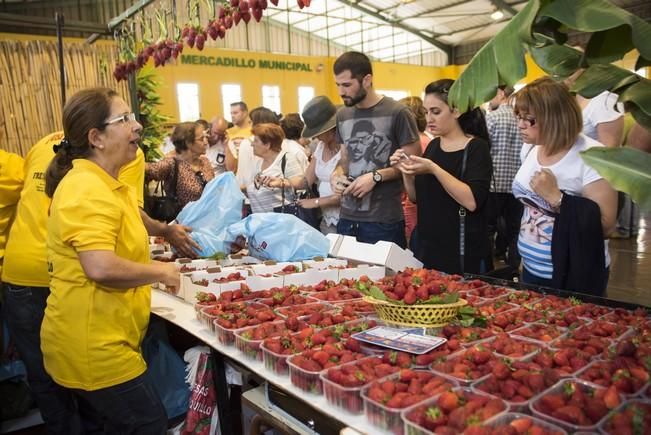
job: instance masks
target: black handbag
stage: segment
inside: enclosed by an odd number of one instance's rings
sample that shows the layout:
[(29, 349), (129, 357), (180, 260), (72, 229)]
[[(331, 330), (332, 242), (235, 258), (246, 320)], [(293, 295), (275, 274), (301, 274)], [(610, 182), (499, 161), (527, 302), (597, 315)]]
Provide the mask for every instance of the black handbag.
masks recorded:
[[(307, 209), (300, 206), (297, 201), (300, 199), (304, 199), (316, 197), (312, 189), (306, 189), (305, 192), (298, 194), (294, 191), (294, 201), (287, 204), (285, 202), (285, 189), (281, 187), (281, 206), (274, 208), (274, 212), (289, 214), (294, 215), (314, 228), (319, 230), (320, 221), (319, 208), (311, 209)], [(281, 169), (283, 177), (285, 179), (286, 154), (284, 154), (281, 161)]]
[(165, 184), (163, 180), (159, 181), (156, 186), (153, 195), (147, 195), (145, 199), (145, 210), (151, 218), (168, 223), (174, 220), (180, 211), (181, 207), (179, 207), (178, 200), (176, 195), (178, 175), (178, 163), (176, 158), (174, 158), (173, 175), (172, 179), (173, 193), (172, 195), (166, 195)]

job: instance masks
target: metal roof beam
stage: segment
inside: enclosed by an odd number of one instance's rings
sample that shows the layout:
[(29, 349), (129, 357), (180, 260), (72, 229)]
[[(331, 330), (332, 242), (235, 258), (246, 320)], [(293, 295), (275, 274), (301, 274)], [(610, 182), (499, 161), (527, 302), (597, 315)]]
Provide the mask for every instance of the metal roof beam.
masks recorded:
[(505, 11), (512, 16), (514, 16), (519, 12), (503, 0), (488, 0), (499, 10)]
[(491, 23), (485, 23), (472, 26), (464, 28), (451, 32), (443, 34), (438, 34), (438, 36), (453, 36), (456, 34), (480, 28), (484, 28), (492, 25), (497, 24), (508, 21), (512, 18), (508, 17), (510, 18), (504, 18), (500, 20), (489, 22)]
[(111, 32), (124, 21), (128, 19), (148, 5), (155, 0), (139, 0), (132, 6), (127, 9), (122, 13), (116, 17), (112, 18), (108, 23), (108, 27)]
[(349, 0), (339, 0), (339, 2), (347, 5), (366, 14), (393, 26), (400, 28), (405, 31), (415, 35), (440, 49), (451, 59), (452, 50), (451, 46), (427, 35), (418, 29), (388, 19), (378, 12), (368, 9), (358, 2)]
[[(363, 32), (371, 31), (383, 26), (386, 26), (386, 24), (380, 24), (374, 23), (374, 27), (366, 28), (362, 30), (353, 32), (345, 33), (343, 33), (337, 36), (333, 37), (331, 36), (330, 40), (336, 40), (356, 35), (361, 33), (363, 37)], [(365, 42), (369, 41), (373, 41), (375, 39), (370, 39), (372, 40), (365, 40)]]
[[(56, 23), (54, 18), (22, 15), (18, 14), (0, 13), (0, 27), (11, 26), (22, 26), (28, 29), (34, 29), (34, 28), (50, 30), (56, 30)], [(65, 20), (63, 31), (69, 31), (85, 33), (89, 33), (110, 34), (108, 27), (99, 23), (75, 20)]]
[(467, 0), (462, 0), (455, 3), (430, 9), (416, 15), (412, 15), (407, 17), (396, 19), (397, 22), (401, 22), (409, 19), (418, 18), (424, 17), (426, 15), (447, 9), (460, 5), (467, 3)]

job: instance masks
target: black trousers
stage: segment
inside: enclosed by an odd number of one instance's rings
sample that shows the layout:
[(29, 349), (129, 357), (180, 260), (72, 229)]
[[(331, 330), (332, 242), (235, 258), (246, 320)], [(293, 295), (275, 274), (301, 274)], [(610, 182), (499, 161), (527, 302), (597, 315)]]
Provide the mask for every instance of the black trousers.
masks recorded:
[(498, 255), (505, 254), (507, 264), (516, 270), (519, 267), (521, 259), (517, 247), (517, 242), (520, 230), (523, 207), (522, 203), (518, 200), (510, 193), (490, 192), (488, 200), (488, 212), (489, 216), (488, 225), (489, 235), (491, 242), (491, 248), (494, 254)]

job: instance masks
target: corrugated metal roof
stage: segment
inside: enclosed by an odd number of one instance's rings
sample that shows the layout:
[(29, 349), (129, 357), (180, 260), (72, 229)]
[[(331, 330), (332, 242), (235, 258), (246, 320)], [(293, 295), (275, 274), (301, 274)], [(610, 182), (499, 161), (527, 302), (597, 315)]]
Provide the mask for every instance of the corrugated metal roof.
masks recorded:
[[(330, 40), (349, 49), (362, 50), (374, 59), (392, 61), (398, 58), (404, 59), (421, 57), (425, 54), (433, 52), (445, 53), (450, 47), (459, 43), (482, 39), (492, 35), (502, 26), (495, 26), (496, 21), (489, 16), (498, 9), (491, 0), (313, 0), (309, 8), (300, 9), (294, 0), (280, 0), (277, 8), (270, 4), (268, 14), (270, 19)], [(526, 0), (510, 0), (507, 4), (523, 6)], [(505, 9), (503, 21), (508, 20), (512, 15)]]

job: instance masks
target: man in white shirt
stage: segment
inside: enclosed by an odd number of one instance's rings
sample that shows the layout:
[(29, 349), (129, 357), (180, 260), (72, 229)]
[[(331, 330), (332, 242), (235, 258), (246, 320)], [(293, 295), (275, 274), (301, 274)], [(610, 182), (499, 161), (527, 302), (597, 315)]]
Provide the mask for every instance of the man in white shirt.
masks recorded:
[(216, 175), (223, 174), (226, 170), (225, 165), (226, 155), (226, 151), (225, 151), (228, 141), (227, 131), (228, 125), (227, 121), (222, 117), (216, 117), (211, 120), (211, 126), (208, 137), (208, 147), (206, 151), (206, 155), (212, 166)]

